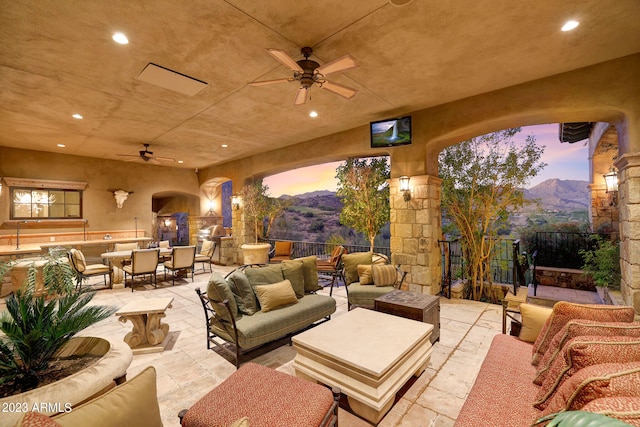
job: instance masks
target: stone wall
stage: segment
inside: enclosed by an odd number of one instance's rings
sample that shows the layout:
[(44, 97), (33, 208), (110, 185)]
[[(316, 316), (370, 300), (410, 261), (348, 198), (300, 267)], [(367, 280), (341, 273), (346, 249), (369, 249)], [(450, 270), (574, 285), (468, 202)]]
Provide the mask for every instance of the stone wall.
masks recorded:
[(435, 295), (440, 291), (441, 281), (440, 273), (441, 259), (438, 241), (441, 236), (441, 219), (440, 202), (441, 180), (435, 176), (424, 175), (410, 177), (411, 200), (405, 201), (402, 193), (399, 189), (399, 182), (398, 178), (390, 180), (390, 205), (391, 239), (390, 243), (393, 264), (400, 264), (402, 269), (408, 273), (405, 282), (407, 288), (413, 292)]

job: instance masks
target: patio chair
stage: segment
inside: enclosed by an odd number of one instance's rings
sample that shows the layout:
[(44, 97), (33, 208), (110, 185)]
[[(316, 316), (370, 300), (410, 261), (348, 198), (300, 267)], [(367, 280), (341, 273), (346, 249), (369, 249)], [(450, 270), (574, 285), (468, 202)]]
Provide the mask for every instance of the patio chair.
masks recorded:
[[(136, 242), (132, 243), (115, 243), (114, 246), (114, 252), (128, 251), (132, 251), (138, 249), (138, 244), (139, 243)], [(130, 258), (123, 258), (121, 262), (124, 267), (124, 265), (128, 265), (132, 262)]]
[(201, 263), (203, 272), (205, 271), (205, 263), (209, 263), (209, 270), (212, 274), (212, 268), (213, 258), (215, 251), (217, 245), (215, 241), (204, 240), (201, 247), (200, 252), (195, 255), (194, 263)]
[(318, 275), (323, 275), (331, 277), (331, 281), (330, 296), (331, 296), (336, 278), (340, 278), (344, 281), (342, 274), (342, 269), (341, 264), (342, 256), (347, 252), (345, 246), (339, 245), (334, 248), (329, 259), (325, 260), (319, 259), (317, 261), (317, 265)]
[(276, 241), (272, 250), (273, 256), (272, 255), (268, 263), (280, 263), (284, 260), (289, 260), (292, 258), (293, 250), (293, 242), (289, 241)]
[(194, 266), (196, 246), (178, 246), (173, 248), (172, 252), (172, 256), (170, 260), (163, 263), (164, 269), (164, 279), (166, 282), (166, 274), (167, 270), (173, 271), (172, 284), (173, 286), (175, 283), (176, 271), (181, 270), (191, 270), (192, 283), (194, 279)]
[[(375, 299), (392, 291), (401, 288), (407, 273), (400, 269), (400, 265), (394, 266), (390, 265), (387, 255), (368, 252), (370, 253), (359, 253), (345, 254), (343, 257), (343, 272), (345, 280), (349, 310), (355, 307), (361, 307), (373, 309)], [(370, 264), (371, 267), (367, 273), (365, 268)], [(368, 281), (364, 280), (368, 273)]]
[(146, 249), (134, 250), (132, 253), (132, 259), (131, 264), (123, 267), (124, 275), (124, 282), (126, 287), (126, 282), (127, 274), (131, 275), (131, 288), (133, 293), (134, 287), (134, 280), (136, 275), (151, 275), (153, 278), (153, 283), (154, 287), (157, 287), (157, 278), (156, 271), (159, 260), (159, 249), (155, 248), (153, 249)]
[(68, 258), (73, 269), (75, 270), (77, 279), (77, 288), (81, 288), (82, 282), (88, 280), (89, 277), (103, 275), (105, 287), (107, 285), (107, 277), (110, 273), (111, 270), (109, 266), (102, 264), (87, 264), (84, 254), (80, 250), (72, 249), (68, 253)]

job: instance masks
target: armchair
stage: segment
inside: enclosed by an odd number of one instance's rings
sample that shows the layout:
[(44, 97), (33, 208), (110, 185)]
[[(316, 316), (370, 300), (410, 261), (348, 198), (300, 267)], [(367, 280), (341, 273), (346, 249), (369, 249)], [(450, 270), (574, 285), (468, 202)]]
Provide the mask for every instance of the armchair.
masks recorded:
[(192, 283), (194, 279), (194, 267), (196, 246), (179, 246), (173, 248), (171, 259), (163, 263), (164, 269), (164, 278), (166, 281), (166, 274), (167, 268), (173, 272), (172, 279), (172, 285), (175, 284), (176, 271), (184, 269), (187, 270), (191, 270)]
[(72, 249), (68, 253), (68, 257), (72, 267), (75, 270), (77, 279), (77, 287), (81, 289), (82, 282), (88, 280), (89, 277), (104, 275), (104, 284), (107, 285), (107, 275), (109, 275), (111, 270), (109, 266), (102, 264), (93, 264), (87, 265), (85, 256), (80, 250)]
[(145, 275), (150, 274), (153, 278), (153, 283), (154, 287), (157, 287), (157, 278), (156, 271), (159, 260), (159, 249), (155, 248), (156, 249), (149, 249), (133, 250), (131, 264), (123, 267), (124, 275), (124, 282), (126, 287), (126, 280), (127, 274), (131, 275), (131, 288), (133, 293), (134, 287), (134, 280), (136, 275)]
[(205, 263), (209, 264), (210, 273), (212, 272), (212, 268), (213, 258), (215, 251), (217, 245), (215, 241), (207, 240), (203, 240), (203, 242), (199, 253), (196, 253), (194, 263), (202, 263), (202, 270), (205, 271)]

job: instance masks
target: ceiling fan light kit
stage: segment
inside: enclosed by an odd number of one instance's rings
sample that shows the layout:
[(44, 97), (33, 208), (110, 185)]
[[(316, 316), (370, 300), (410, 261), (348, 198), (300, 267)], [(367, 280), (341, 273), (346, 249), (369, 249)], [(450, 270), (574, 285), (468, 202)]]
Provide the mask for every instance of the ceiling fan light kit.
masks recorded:
[(305, 59), (296, 61), (283, 51), (271, 48), (267, 49), (267, 52), (284, 65), (293, 71), (293, 77), (279, 79), (249, 82), (249, 86), (261, 86), (294, 81), (298, 81), (300, 85), (297, 93), (294, 99), (294, 105), (301, 105), (307, 102), (310, 87), (315, 85), (350, 100), (357, 92), (357, 90), (344, 85), (328, 81), (325, 77), (330, 74), (347, 71), (358, 67), (357, 63), (354, 57), (349, 54), (343, 56), (326, 64), (321, 65), (316, 61), (309, 59), (313, 52), (312, 47), (302, 47), (301, 52)]
[(142, 145), (145, 147), (144, 150), (140, 150), (138, 155), (118, 154), (118, 156), (129, 158), (128, 160), (124, 160), (125, 162), (129, 162), (142, 160), (142, 161), (158, 165), (164, 162), (173, 162), (176, 160), (172, 158), (155, 156), (153, 152), (149, 150), (150, 144), (146, 143)]

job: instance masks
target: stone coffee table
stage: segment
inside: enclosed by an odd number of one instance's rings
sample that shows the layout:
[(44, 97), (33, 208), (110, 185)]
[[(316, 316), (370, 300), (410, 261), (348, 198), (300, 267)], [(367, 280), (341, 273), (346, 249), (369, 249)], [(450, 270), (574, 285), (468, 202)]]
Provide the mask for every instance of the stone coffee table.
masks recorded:
[(129, 302), (115, 313), (121, 322), (131, 321), (133, 326), (132, 331), (126, 334), (124, 341), (131, 347), (133, 354), (137, 354), (157, 352), (162, 352), (167, 344), (169, 325), (161, 322), (162, 318), (166, 317), (165, 310), (171, 307), (172, 297), (161, 298), (141, 299)]
[(362, 308), (357, 308), (293, 337), (293, 345), (297, 352), (293, 366), (298, 377), (340, 388), (343, 394), (347, 395), (350, 407), (358, 415), (375, 424), (379, 422), (392, 406), (397, 392), (411, 377), (420, 375), (428, 365), (431, 353), (430, 337), (433, 327), (432, 325)]

